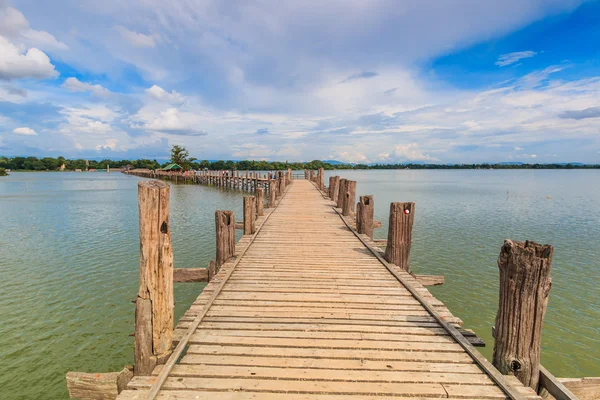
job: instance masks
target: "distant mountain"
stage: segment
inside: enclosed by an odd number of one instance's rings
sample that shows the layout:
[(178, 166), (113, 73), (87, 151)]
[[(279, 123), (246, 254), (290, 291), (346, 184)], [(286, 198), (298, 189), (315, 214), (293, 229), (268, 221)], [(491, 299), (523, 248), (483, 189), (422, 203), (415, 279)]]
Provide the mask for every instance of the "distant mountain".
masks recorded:
[(525, 163), (521, 162), (500, 162), (495, 164), (502, 165), (522, 165)]
[(343, 165), (341, 164), (350, 165), (356, 165), (356, 163), (344, 162), (337, 160), (320, 160), (324, 163), (327, 163), (331, 165)]

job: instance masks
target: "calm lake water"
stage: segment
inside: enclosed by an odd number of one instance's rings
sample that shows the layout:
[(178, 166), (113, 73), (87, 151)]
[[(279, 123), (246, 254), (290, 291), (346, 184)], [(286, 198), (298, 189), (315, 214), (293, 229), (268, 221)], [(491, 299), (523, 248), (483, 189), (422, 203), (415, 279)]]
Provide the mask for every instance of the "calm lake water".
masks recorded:
[[(137, 292), (139, 254), (136, 176), (99, 173), (15, 173), (0, 179), (0, 283), (0, 399), (66, 399), (64, 375), (69, 370), (96, 372), (116, 371), (133, 361), (133, 303)], [(542, 363), (557, 376), (600, 376), (600, 176), (600, 171), (486, 171), (335, 171), (338, 175), (357, 180), (357, 194), (374, 194), (376, 218), (386, 223), (390, 201), (416, 201), (416, 209), (411, 264), (414, 272), (445, 275), (446, 284), (430, 290), (489, 344), (482, 352), (490, 358), (493, 345), (491, 330), (497, 309), (498, 287), (497, 257), (504, 239), (531, 240), (554, 245), (553, 282), (543, 337)], [(171, 198), (172, 237), (176, 267), (203, 267), (214, 257), (214, 209), (233, 209), (241, 218), (242, 192), (187, 185), (172, 185)], [(204, 284), (175, 284), (176, 318), (180, 317), (202, 289)], [(386, 238), (386, 228), (376, 230), (376, 238)]]

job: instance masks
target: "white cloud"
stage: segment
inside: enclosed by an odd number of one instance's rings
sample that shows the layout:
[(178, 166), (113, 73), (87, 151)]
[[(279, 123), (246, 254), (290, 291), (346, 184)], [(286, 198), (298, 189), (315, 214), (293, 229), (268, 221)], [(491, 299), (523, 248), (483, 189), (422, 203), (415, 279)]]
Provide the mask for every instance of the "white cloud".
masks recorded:
[(36, 48), (32, 48), (24, 52), (19, 49), (5, 38), (0, 35), (0, 79), (8, 80), (15, 79), (26, 78), (43, 79), (57, 77), (58, 73), (52, 65), (48, 56), (43, 52)]
[(514, 148), (515, 151), (523, 151), (524, 149), (524, 148), (516, 146)]
[(140, 48), (154, 48), (156, 45), (156, 41), (160, 40), (160, 36), (155, 34), (151, 35), (147, 35), (130, 30), (122, 26), (116, 26), (115, 28), (125, 40), (127, 40), (132, 46)]
[(34, 136), (37, 135), (37, 131), (36, 133), (35, 130), (32, 129), (27, 127), (20, 127), (13, 130), (13, 132), (14, 134), (30, 136)]
[(71, 91), (76, 92), (91, 92), (98, 96), (106, 96), (110, 94), (110, 91), (98, 84), (94, 84), (86, 83), (79, 81), (76, 77), (67, 78), (63, 84), (63, 88), (64, 87)]
[(54, 36), (47, 32), (31, 29), (28, 21), (20, 11), (11, 7), (7, 7), (3, 9), (0, 8), (0, 34), (11, 39), (24, 42), (25, 44), (47, 50), (67, 50), (70, 48), (67, 45), (57, 40)]
[(152, 98), (160, 101), (178, 105), (185, 102), (185, 97), (173, 90), (170, 94), (163, 89), (156, 85), (154, 85), (148, 89), (146, 89), (146, 93)]
[(534, 57), (538, 53), (533, 51), (522, 51), (520, 52), (516, 52), (504, 54), (499, 57), (495, 65), (502, 67), (510, 65), (518, 62), (523, 59)]
[(422, 152), (419, 147), (418, 143), (412, 143), (408, 144), (404, 144), (396, 145), (393, 150), (389, 157), (394, 160), (401, 161), (421, 161), (434, 162), (439, 161), (438, 159)]

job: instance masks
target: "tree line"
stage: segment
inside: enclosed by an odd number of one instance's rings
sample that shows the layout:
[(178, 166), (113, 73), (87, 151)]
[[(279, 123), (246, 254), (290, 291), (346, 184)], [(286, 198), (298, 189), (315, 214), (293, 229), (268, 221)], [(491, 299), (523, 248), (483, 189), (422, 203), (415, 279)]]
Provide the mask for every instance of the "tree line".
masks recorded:
[[(353, 164), (331, 163), (315, 160), (308, 162), (292, 162), (245, 160), (238, 161), (228, 160), (211, 161), (207, 160), (199, 160), (189, 156), (189, 152), (182, 146), (173, 146), (170, 161), (160, 163), (156, 159), (118, 160), (89, 160), (87, 168), (94, 169), (119, 168), (123, 167), (140, 168), (155, 170), (173, 163), (180, 165), (184, 170), (240, 170), (263, 171), (292, 169), (297, 170), (310, 169), (315, 170), (322, 168), (327, 170), (342, 169), (367, 170), (394, 169), (592, 169), (600, 169), (600, 165), (566, 164), (493, 164), (489, 163), (477, 164), (387, 164)], [(63, 164), (66, 171), (86, 170), (86, 159), (69, 159), (62, 157), (45, 157), (41, 158), (33, 157), (2, 157), (0, 159), (0, 169), (7, 169), (15, 171), (55, 171), (60, 169)]]

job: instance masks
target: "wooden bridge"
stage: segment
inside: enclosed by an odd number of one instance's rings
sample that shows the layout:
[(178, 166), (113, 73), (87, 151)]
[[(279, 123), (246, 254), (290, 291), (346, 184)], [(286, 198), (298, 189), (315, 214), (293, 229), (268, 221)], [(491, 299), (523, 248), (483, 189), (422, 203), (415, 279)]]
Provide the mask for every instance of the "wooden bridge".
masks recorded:
[[(307, 180), (299, 180), (290, 186), (278, 205), (257, 221), (257, 233), (243, 238), (236, 248), (236, 260), (224, 264), (177, 326), (176, 341), (191, 333), (184, 356), (159, 378), (162, 367), (155, 369), (155, 376), (134, 378), (119, 399), (143, 399), (153, 388), (160, 399), (364, 399), (370, 396), (476, 398), (507, 398), (506, 394), (481, 367), (461, 342), (456, 340), (419, 300), (425, 300), (446, 321), (458, 324), (458, 320), (409, 274), (384, 262), (373, 254), (374, 248), (363, 238), (358, 237), (317, 188)], [(536, 398), (536, 393), (512, 379), (513, 390), (529, 398)], [(420, 293), (418, 300), (411, 292)]]
[[(141, 286), (136, 308), (136, 375), (126, 384), (119, 382), (119, 400), (164, 399), (209, 399), (360, 400), (386, 398), (541, 399), (537, 393), (550, 393), (558, 399), (577, 399), (565, 387), (539, 365), (539, 355), (534, 369), (525, 362), (508, 375), (501, 374), (473, 346), (482, 344), (472, 332), (461, 328), (462, 323), (407, 270), (414, 203), (392, 203), (388, 241), (385, 253), (372, 238), (372, 197), (361, 197), (354, 218), (355, 183), (332, 177), (326, 194), (322, 169), (316, 177), (306, 172), (306, 180), (285, 181), (286, 174), (280, 174), (278, 185), (269, 185), (270, 208), (263, 209), (262, 189), (258, 189), (258, 204), (249, 197), (244, 197), (244, 237), (235, 245), (235, 217), (232, 212), (216, 212), (217, 261), (203, 277), (211, 281), (172, 331), (172, 256), (168, 223), (168, 184), (147, 182), (139, 185), (158, 192), (150, 199), (140, 189)], [(85, 398), (85, 390), (95, 385), (93, 374), (71, 378), (71, 395)], [(535, 257), (546, 257), (544, 248), (536, 249)], [(539, 258), (538, 265), (550, 265)]]

